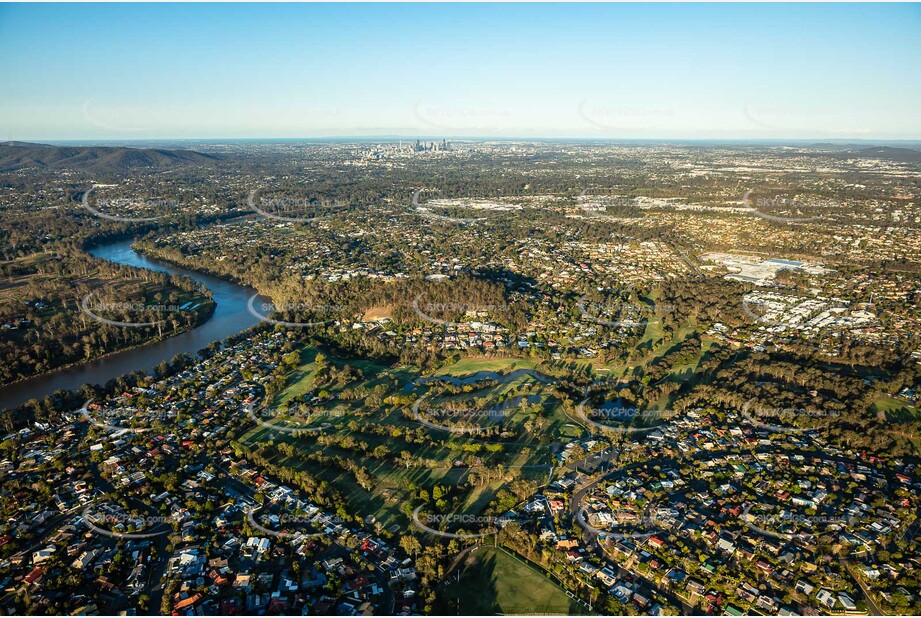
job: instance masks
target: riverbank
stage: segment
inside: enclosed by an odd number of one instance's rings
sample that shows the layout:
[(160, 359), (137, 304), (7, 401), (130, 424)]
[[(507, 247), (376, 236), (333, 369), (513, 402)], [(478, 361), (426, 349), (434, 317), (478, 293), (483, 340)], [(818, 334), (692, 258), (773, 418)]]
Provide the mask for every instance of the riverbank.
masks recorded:
[(253, 288), (262, 296), (268, 296), (264, 288), (260, 288), (257, 282), (245, 281), (235, 274), (220, 272), (203, 264), (193, 264), (183, 263), (172, 256), (167, 254), (155, 251), (153, 246), (143, 241), (138, 241), (131, 247), (135, 252), (150, 259), (166, 264), (191, 272), (195, 272), (238, 285)]
[(60, 390), (75, 392), (85, 384), (104, 384), (114, 378), (135, 371), (150, 372), (163, 361), (169, 362), (177, 355), (185, 353), (195, 355), (210, 344), (247, 330), (261, 321), (247, 310), (247, 302), (257, 291), (226, 280), (166, 263), (156, 258), (143, 255), (133, 249), (133, 240), (120, 240), (92, 247), (90, 254), (117, 264), (190, 278), (208, 289), (214, 302), (214, 309), (209, 318), (195, 327), (174, 335), (110, 353), (66, 368), (60, 368), (0, 387), (0, 409), (15, 410), (33, 398), (39, 400)]
[(31, 380), (49, 376), (57, 372), (63, 371), (75, 368), (86, 363), (107, 358), (124, 352), (133, 350), (154, 343), (161, 342), (181, 334), (189, 332), (202, 325), (212, 317), (216, 309), (216, 303), (209, 300), (210, 307), (208, 311), (202, 314), (195, 314), (204, 316), (191, 326), (181, 328), (172, 332), (166, 336), (156, 336), (139, 343), (107, 352), (104, 354), (94, 356), (84, 360), (65, 364), (43, 372), (21, 378), (4, 384), (0, 384), (0, 390), (6, 387), (13, 386)]

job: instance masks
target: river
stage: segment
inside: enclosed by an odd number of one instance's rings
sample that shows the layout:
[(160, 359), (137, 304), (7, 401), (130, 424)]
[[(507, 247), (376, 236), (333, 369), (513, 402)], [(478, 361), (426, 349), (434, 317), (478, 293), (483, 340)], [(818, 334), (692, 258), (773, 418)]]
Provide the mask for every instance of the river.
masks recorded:
[(132, 239), (104, 244), (89, 250), (92, 255), (115, 263), (167, 273), (187, 276), (205, 285), (211, 292), (216, 305), (214, 312), (206, 322), (191, 330), (169, 338), (143, 345), (70, 367), (50, 372), (0, 388), (0, 409), (16, 408), (31, 399), (40, 399), (60, 389), (75, 390), (86, 383), (103, 385), (113, 378), (137, 370), (148, 372), (163, 361), (168, 361), (180, 353), (195, 353), (212, 342), (222, 340), (257, 324), (260, 320), (248, 311), (247, 302), (256, 291), (219, 278), (180, 268), (165, 262), (143, 256), (132, 249)]

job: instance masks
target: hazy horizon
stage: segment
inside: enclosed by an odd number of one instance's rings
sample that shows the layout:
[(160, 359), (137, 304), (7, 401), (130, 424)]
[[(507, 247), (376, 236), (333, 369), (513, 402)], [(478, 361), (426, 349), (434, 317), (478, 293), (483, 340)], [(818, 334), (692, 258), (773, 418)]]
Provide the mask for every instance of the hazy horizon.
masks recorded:
[(81, 4), (57, 5), (0, 5), (0, 51), (8, 60), (0, 70), (0, 82), (7, 93), (0, 105), (1, 138), (25, 141), (383, 138), (402, 135), (432, 138), (628, 140), (921, 140), (921, 92), (916, 75), (921, 62), (921, 9), (915, 4), (694, 4), (614, 5), (582, 4), (218, 5)]
[(262, 144), (305, 143), (374, 144), (421, 141), (428, 142), (445, 140), (458, 143), (472, 142), (519, 143), (603, 144), (645, 145), (666, 144), (671, 145), (696, 144), (712, 146), (724, 145), (737, 146), (807, 146), (827, 144), (839, 147), (852, 146), (875, 147), (873, 146), (916, 148), (921, 147), (921, 139), (828, 138), (823, 140), (804, 138), (679, 138), (618, 138), (511, 136), (440, 136), (422, 135), (392, 136), (388, 135), (374, 136), (337, 135), (324, 137), (183, 137), (179, 138), (169, 137), (138, 139), (125, 138), (41, 139), (21, 139), (5, 140), (0, 144), (23, 143), (57, 146), (100, 146), (142, 148), (146, 145), (217, 144), (243, 143)]

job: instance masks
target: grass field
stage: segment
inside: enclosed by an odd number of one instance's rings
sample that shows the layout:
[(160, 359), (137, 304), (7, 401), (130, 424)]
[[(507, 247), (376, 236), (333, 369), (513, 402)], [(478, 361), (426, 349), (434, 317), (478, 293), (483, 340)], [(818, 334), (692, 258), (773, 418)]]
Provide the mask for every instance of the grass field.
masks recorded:
[(498, 358), (472, 357), (463, 359), (451, 365), (438, 370), (434, 375), (450, 375), (461, 377), (481, 371), (490, 371), (506, 373), (519, 369), (532, 369), (537, 366), (537, 361), (525, 358)]
[[(351, 512), (371, 516), (386, 528), (405, 527), (409, 522), (400, 509), (412, 497), (412, 487), (429, 487), (439, 484), (457, 488), (453, 509), (466, 513), (480, 513), (515, 476), (545, 482), (550, 471), (554, 446), (553, 437), (562, 434), (567, 419), (544, 385), (528, 376), (522, 376), (507, 383), (493, 384), (465, 395), (448, 395), (445, 400), (478, 397), (497, 402), (508, 399), (511, 405), (505, 423), (521, 432), (521, 436), (497, 452), (489, 452), (477, 437), (429, 430), (430, 440), (424, 444), (408, 442), (401, 437), (376, 433), (368, 428), (373, 425), (420, 431), (420, 424), (404, 415), (402, 407), (386, 403), (370, 410), (362, 400), (346, 400), (337, 398), (346, 385), (327, 386), (334, 398), (315, 407), (341, 412), (333, 416), (318, 414), (305, 421), (303, 417), (289, 422), (290, 416), (284, 412), (270, 421), (279, 426), (327, 427), (322, 431), (298, 436), (269, 427), (257, 426), (246, 431), (238, 439), (251, 446), (261, 442), (290, 443), (296, 447), (297, 455), (288, 457), (279, 453), (271, 458), (274, 464), (305, 471), (329, 483), (344, 496)], [(273, 398), (272, 405), (283, 409), (291, 399), (317, 388), (317, 352), (323, 352), (330, 364), (342, 367), (346, 362), (325, 351), (307, 348), (302, 350), (299, 365), (289, 373), (285, 388)], [(369, 391), (379, 384), (398, 385), (398, 390), (418, 377), (418, 369), (397, 364), (389, 365), (362, 360), (347, 364), (361, 370), (363, 377), (346, 386)], [(405, 450), (412, 453), (423, 465), (408, 469), (389, 458), (381, 459), (362, 455), (354, 450), (317, 444), (319, 436), (329, 433), (351, 437), (374, 448), (383, 444), (395, 454)], [(353, 476), (338, 467), (323, 465), (308, 457), (319, 450), (354, 461), (365, 467), (376, 481), (369, 489), (360, 487)], [(460, 375), (485, 370), (504, 372), (513, 368), (530, 368), (536, 364), (526, 359), (470, 359), (448, 369)], [(529, 433), (521, 426), (531, 415), (521, 411), (511, 398), (526, 395), (543, 403), (546, 415), (541, 436)], [(476, 470), (501, 464), (512, 467), (514, 474), (471, 487), (466, 484)], [(472, 467), (453, 464), (464, 459), (472, 463)], [(573, 435), (575, 427), (567, 427), (564, 434)], [(482, 450), (470, 452), (470, 446), (479, 446)]]
[[(569, 440), (583, 436), (585, 431), (569, 418), (552, 388), (526, 373), (506, 381), (468, 384), (459, 393), (436, 383), (418, 385), (411, 391), (425, 400), (424, 410), (462, 409), (471, 398), (481, 410), (496, 407), (506, 411), (502, 421), (483, 419), (481, 425), (501, 426), (503, 436), (479, 437), (424, 426), (405, 412), (408, 404), (379, 399), (375, 407), (370, 409), (362, 396), (348, 398), (347, 392), (368, 392), (385, 385), (384, 393), (398, 398), (420, 375), (419, 368), (369, 360), (343, 360), (324, 350), (302, 349), (299, 365), (289, 373), (285, 388), (275, 396), (271, 404), (284, 410), (287, 402), (318, 388), (317, 354), (322, 351), (328, 363), (340, 368), (347, 364), (362, 373), (348, 384), (326, 382), (323, 388), (331, 398), (312, 407), (340, 413), (293, 418), (283, 412), (272, 421), (278, 425), (315, 427), (318, 432), (298, 435), (259, 425), (246, 431), (238, 439), (251, 446), (261, 442), (288, 443), (295, 447), (296, 455), (272, 454), (273, 464), (304, 471), (329, 484), (344, 496), (350, 512), (370, 516), (389, 530), (408, 526), (409, 522), (401, 507), (414, 500), (418, 488), (432, 488), (436, 484), (451, 488), (451, 512), (478, 515), (517, 477), (545, 484), (556, 469), (555, 453)], [(467, 357), (439, 369), (435, 375), (463, 378), (481, 372), (507, 373), (537, 368), (538, 361), (528, 358), (499, 358)], [(370, 487), (361, 487), (352, 473), (344, 471), (344, 465), (324, 465), (311, 456), (321, 452), (340, 461), (351, 461), (363, 467), (374, 479)], [(364, 452), (334, 443), (326, 444), (328, 434), (364, 445)], [(591, 362), (566, 361), (569, 370), (593, 374)], [(403, 450), (413, 454), (417, 464), (408, 469), (397, 457)], [(508, 471), (483, 481), (482, 469), (496, 470), (500, 464)], [(379, 447), (387, 447), (382, 456), (370, 454)], [(669, 344), (663, 341), (656, 347), (664, 351)], [(623, 371), (622, 367), (611, 366), (612, 373)], [(649, 358), (655, 358), (656, 349), (647, 351)], [(523, 398), (530, 402), (526, 407), (518, 404)], [(438, 425), (438, 416), (429, 419)]]
[(898, 422), (908, 422), (921, 419), (921, 408), (909, 405), (907, 402), (897, 399), (889, 397), (880, 397), (875, 400), (871, 406), (871, 410), (875, 412), (883, 412), (886, 416), (887, 420)]
[(463, 615), (530, 614), (588, 614), (587, 608), (571, 598), (547, 576), (501, 549), (483, 547), (472, 553), (461, 567), (460, 582), (454, 575), (440, 592), (438, 613), (449, 614), (459, 613)]
[(288, 375), (285, 389), (278, 393), (273, 400), (271, 405), (276, 406), (280, 406), (286, 403), (293, 398), (301, 395), (310, 390), (313, 384), (313, 378), (317, 368), (315, 361), (318, 350), (311, 348), (305, 348), (301, 350), (301, 362), (299, 366)]
[[(304, 394), (314, 388), (314, 378), (318, 368), (315, 359), (320, 350), (313, 348), (303, 348), (301, 352), (300, 365), (288, 375), (285, 388), (274, 396), (271, 405), (276, 407), (284, 405), (293, 398)], [(414, 368), (405, 366), (387, 367), (366, 359), (354, 359), (347, 362), (327, 354), (327, 361), (340, 368), (346, 364), (361, 370), (368, 378), (367, 387), (372, 387), (387, 378), (394, 378), (402, 383), (415, 378)]]
[[(241, 436), (241, 442), (252, 445), (261, 441), (288, 442), (297, 446), (298, 456), (273, 458), (273, 463), (294, 469), (304, 470), (329, 483), (343, 493), (351, 511), (372, 516), (386, 527), (409, 523), (400, 511), (401, 504), (410, 498), (406, 485), (427, 486), (439, 484), (464, 488), (457, 509), (465, 514), (481, 512), (507, 482), (503, 478), (474, 488), (465, 488), (472, 468), (451, 466), (453, 462), (465, 456), (464, 445), (476, 442), (474, 437), (434, 432), (430, 443), (424, 446), (365, 432), (362, 425), (357, 429), (348, 429), (348, 422), (357, 418), (348, 414), (332, 419), (319, 418), (315, 423), (332, 422), (329, 431), (343, 435), (350, 435), (371, 445), (385, 444), (396, 452), (409, 449), (419, 459), (430, 463), (424, 466), (407, 469), (396, 464), (362, 456), (354, 452), (326, 446), (327, 452), (350, 458), (364, 465), (377, 481), (369, 490), (361, 488), (350, 475), (338, 469), (323, 466), (307, 459), (306, 455), (318, 449), (315, 433), (302, 437), (257, 426)], [(550, 460), (550, 444), (529, 436), (526, 443), (517, 442), (498, 453), (480, 452), (481, 467), (498, 463), (512, 466), (544, 464)], [(371, 417), (377, 422), (392, 426), (418, 426), (397, 411), (380, 410)], [(549, 470), (549, 463), (547, 467), (521, 468), (516, 476), (545, 481)], [(549, 433), (554, 435), (556, 426), (562, 427), (566, 420), (562, 412), (551, 415)]]

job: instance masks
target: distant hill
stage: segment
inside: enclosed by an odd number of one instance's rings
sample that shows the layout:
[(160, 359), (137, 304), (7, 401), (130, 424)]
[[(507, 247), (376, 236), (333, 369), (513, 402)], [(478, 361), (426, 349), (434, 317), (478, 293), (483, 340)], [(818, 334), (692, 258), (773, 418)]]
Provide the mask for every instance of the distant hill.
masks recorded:
[(921, 162), (921, 150), (911, 148), (883, 146), (864, 146), (852, 144), (844, 144), (840, 145), (825, 143), (816, 143), (808, 146), (808, 148), (814, 148), (818, 150), (792, 150), (787, 152), (787, 156), (799, 156), (830, 157), (838, 159), (880, 159), (899, 162), (910, 162), (914, 163)]
[(5, 142), (0, 145), (0, 171), (12, 171), (31, 168), (42, 169), (71, 169), (95, 172), (122, 172), (142, 168), (168, 169), (182, 166), (211, 164), (217, 161), (218, 157), (188, 150), (142, 149), (123, 147), (82, 146), (58, 146), (20, 142)]
[(880, 146), (880, 147), (863, 148), (857, 150), (853, 150), (837, 155), (840, 158), (873, 158), (884, 159), (901, 162), (921, 162), (921, 150), (899, 147)]
[(844, 143), (840, 143), (820, 142), (806, 145), (806, 147), (812, 149), (833, 150), (837, 151), (858, 149), (862, 147), (865, 148), (868, 146), (862, 146), (858, 144)]

